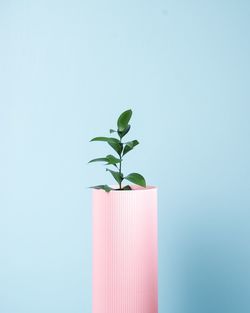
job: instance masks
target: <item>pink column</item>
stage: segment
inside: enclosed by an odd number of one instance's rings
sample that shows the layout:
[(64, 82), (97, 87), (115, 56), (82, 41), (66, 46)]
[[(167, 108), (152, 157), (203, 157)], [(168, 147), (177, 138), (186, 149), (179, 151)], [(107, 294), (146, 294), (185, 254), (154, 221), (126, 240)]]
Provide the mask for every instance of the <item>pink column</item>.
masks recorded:
[(112, 191), (108, 193), (102, 190), (93, 190), (93, 309), (93, 313), (158, 313), (157, 252), (157, 189), (154, 187), (143, 188), (134, 186), (132, 191)]

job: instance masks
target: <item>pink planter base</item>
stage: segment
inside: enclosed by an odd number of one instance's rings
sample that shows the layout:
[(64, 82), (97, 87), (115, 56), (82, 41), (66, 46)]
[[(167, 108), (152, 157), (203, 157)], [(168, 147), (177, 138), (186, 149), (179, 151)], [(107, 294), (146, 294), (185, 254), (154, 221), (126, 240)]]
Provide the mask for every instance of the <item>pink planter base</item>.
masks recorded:
[(111, 191), (110, 193), (100, 190), (93, 190), (93, 313), (158, 313), (157, 266), (157, 189), (153, 187), (143, 188), (134, 187), (132, 191)]

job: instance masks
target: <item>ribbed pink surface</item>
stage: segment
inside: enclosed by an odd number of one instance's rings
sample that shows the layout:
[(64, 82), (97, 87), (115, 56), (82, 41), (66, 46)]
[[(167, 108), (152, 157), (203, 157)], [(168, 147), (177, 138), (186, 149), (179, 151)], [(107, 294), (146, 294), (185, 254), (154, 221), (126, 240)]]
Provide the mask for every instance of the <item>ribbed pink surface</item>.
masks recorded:
[(128, 191), (114, 191), (107, 193), (101, 190), (93, 190), (93, 313), (158, 313), (157, 252), (157, 189), (153, 187), (146, 188), (148, 189)]

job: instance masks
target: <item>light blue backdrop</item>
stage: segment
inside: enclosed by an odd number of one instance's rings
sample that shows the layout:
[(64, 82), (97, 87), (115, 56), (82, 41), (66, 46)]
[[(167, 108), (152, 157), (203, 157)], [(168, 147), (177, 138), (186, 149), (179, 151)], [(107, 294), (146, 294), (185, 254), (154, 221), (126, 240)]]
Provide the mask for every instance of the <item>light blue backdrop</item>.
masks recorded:
[(244, 313), (250, 311), (250, 230), (250, 149), (249, 145), (250, 127), (250, 59), (250, 2), (246, 0), (176, 1), (147, 0), (105, 1), (2, 0), (0, 4), (0, 123), (1, 148), (0, 247), (0, 313), (91, 313), (91, 205), (89, 185), (112, 181), (101, 166), (87, 165), (88, 160), (108, 152), (105, 145), (87, 142), (92, 136), (107, 134), (106, 130), (115, 125), (116, 118), (123, 109), (132, 108), (134, 112), (130, 139), (139, 139), (141, 143), (127, 158), (126, 170), (142, 172), (150, 183), (159, 186), (159, 297), (160, 313)]

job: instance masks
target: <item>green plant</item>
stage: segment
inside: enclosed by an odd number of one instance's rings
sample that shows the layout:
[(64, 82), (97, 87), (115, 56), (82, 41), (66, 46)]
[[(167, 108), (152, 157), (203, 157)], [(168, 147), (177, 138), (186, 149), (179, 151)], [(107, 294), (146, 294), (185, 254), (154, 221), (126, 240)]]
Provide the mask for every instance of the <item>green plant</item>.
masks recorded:
[(131, 187), (128, 185), (122, 186), (123, 181), (126, 180), (142, 187), (146, 187), (146, 182), (144, 178), (141, 174), (137, 173), (131, 173), (128, 175), (124, 176), (122, 172), (123, 157), (135, 147), (140, 143), (136, 140), (123, 142), (123, 138), (127, 135), (131, 127), (129, 123), (132, 115), (132, 110), (127, 110), (118, 117), (117, 123), (117, 130), (110, 129), (110, 134), (117, 134), (119, 138), (111, 137), (95, 137), (89, 141), (99, 141), (108, 143), (108, 145), (112, 147), (115, 152), (117, 153), (118, 157), (111, 154), (104, 157), (97, 158), (90, 161), (88, 163), (99, 162), (105, 162), (105, 165), (116, 167), (114, 171), (106, 167), (106, 171), (110, 172), (113, 177), (120, 187), (116, 189), (106, 185), (99, 185), (91, 187), (97, 189), (102, 189), (108, 192), (112, 190), (131, 190)]

